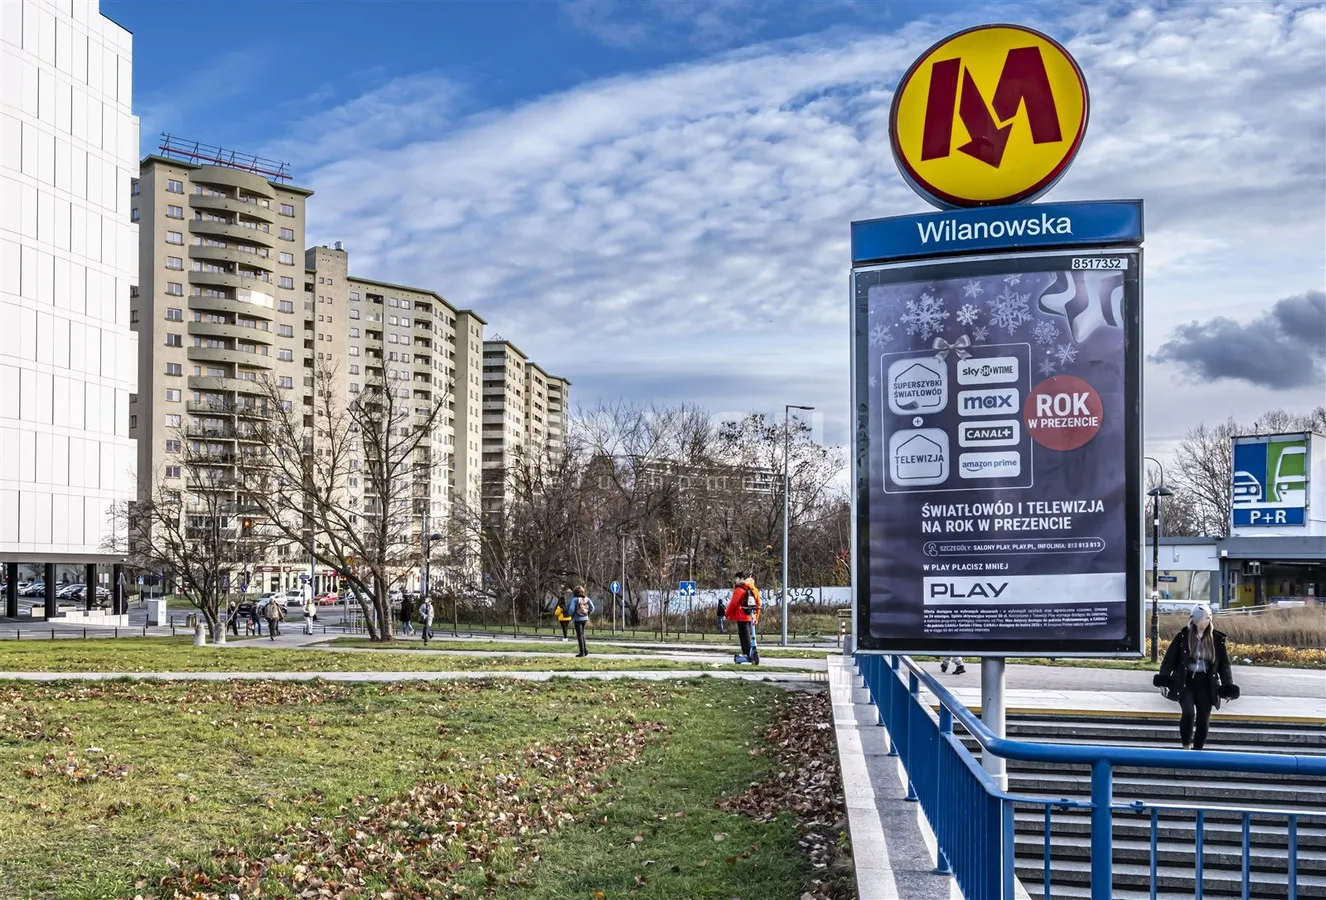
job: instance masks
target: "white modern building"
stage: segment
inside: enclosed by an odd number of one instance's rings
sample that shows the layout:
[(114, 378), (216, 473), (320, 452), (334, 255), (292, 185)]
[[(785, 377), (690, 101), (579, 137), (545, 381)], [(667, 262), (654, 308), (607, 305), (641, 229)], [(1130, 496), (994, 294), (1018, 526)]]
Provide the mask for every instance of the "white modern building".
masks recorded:
[(139, 121), (131, 112), (132, 35), (100, 14), (96, 0), (0, 0), (0, 335), (0, 538), (0, 560), (7, 564), (6, 615), (16, 615), (19, 566), (40, 565), (48, 583), (44, 612), (55, 614), (54, 579), (73, 565), (79, 582), (94, 577), (109, 587), (119, 582), (112, 508), (134, 497), (136, 450), (128, 431), (130, 395), (136, 390), (137, 337), (130, 329), (130, 288), (137, 282), (138, 228), (130, 220), (130, 182), (138, 173)]

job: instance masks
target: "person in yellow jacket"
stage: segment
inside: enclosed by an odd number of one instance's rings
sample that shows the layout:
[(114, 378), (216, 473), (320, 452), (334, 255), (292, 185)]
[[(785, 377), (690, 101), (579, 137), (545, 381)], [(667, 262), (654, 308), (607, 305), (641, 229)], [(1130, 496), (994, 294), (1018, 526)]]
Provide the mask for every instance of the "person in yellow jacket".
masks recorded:
[(567, 602), (563, 599), (559, 598), (554, 611), (556, 621), (560, 624), (563, 636), (561, 641), (566, 642), (568, 639), (568, 628), (572, 618), (567, 609)]

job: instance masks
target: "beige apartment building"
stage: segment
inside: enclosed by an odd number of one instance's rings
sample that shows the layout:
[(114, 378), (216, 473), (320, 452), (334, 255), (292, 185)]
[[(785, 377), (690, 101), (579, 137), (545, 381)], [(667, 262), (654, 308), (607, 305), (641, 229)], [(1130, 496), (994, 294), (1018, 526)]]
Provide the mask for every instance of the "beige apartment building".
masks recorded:
[(532, 451), (546, 446), (554, 455), (565, 451), (567, 437), (570, 381), (550, 374), (531, 360), (511, 342), (498, 336), (483, 343), (483, 466), (484, 472), (483, 507), (488, 513), (500, 510), (505, 497), (505, 469), (521, 450)]
[[(139, 337), (139, 390), (130, 403), (130, 436), (138, 440), (139, 496), (176, 483), (185, 494), (205, 486), (189, 484), (179, 461), (183, 440), (216, 454), (219, 467), (232, 462), (244, 441), (246, 412), (260, 414), (264, 380), (269, 377), (311, 406), (314, 366), (328, 365), (336, 372), (336, 391), (348, 400), (360, 393), (368, 379), (380, 379), (422, 412), (443, 401), (427, 450), (440, 462), (414, 489), (414, 540), (441, 527), (458, 501), (478, 506), (483, 492), (490, 390), (485, 375), (485, 320), (472, 310), (457, 309), (437, 292), (351, 275), (347, 251), (341, 243), (304, 249), (308, 190), (286, 184), (281, 164), (192, 145), (145, 158), (132, 188), (131, 219), (140, 226), (139, 287), (132, 297), (130, 319)], [(511, 381), (502, 380), (491, 396), (511, 410), (511, 447), (533, 430), (538, 440), (564, 442), (569, 382), (549, 376), (517, 353)], [(278, 544), (258, 571), (254, 591), (291, 589), (310, 568), (307, 548)], [(315, 590), (334, 587), (335, 572), (316, 572)], [(365, 511), (373, 510), (375, 497), (360, 494)], [(364, 491), (352, 478), (350, 490)]]

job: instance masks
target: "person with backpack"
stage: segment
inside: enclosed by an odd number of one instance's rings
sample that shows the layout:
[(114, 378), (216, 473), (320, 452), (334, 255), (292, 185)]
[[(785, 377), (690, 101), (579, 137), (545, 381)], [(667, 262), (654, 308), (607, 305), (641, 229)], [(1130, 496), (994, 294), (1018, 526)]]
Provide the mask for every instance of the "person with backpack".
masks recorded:
[(410, 635), (414, 633), (413, 622), (413, 617), (415, 610), (413, 599), (411, 595), (407, 594), (402, 598), (400, 615), (401, 631), (402, 635)]
[(272, 597), (268, 601), (265, 608), (264, 613), (268, 621), (269, 637), (273, 641), (279, 634), (279, 624), (284, 615), (284, 610), (276, 597)]
[(1183, 749), (1202, 750), (1207, 739), (1211, 708), (1219, 709), (1222, 700), (1231, 701), (1239, 698), (1241, 690), (1234, 682), (1224, 633), (1214, 629), (1212, 611), (1207, 603), (1198, 603), (1191, 608), (1190, 623), (1175, 635), (1153, 680), (1165, 698), (1180, 703), (1181, 715), (1179, 724), (1180, 738)]
[(418, 616), (421, 627), (421, 634), (424, 646), (427, 645), (432, 636), (432, 627), (434, 616), (434, 607), (431, 598), (425, 596), (418, 609)]
[(733, 592), (725, 611), (726, 619), (737, 623), (739, 639), (741, 646), (741, 656), (749, 659), (751, 651), (752, 629), (758, 619), (761, 608), (761, 599), (753, 579), (743, 572), (736, 572)]
[(568, 638), (568, 627), (571, 621), (571, 617), (567, 610), (572, 603), (559, 597), (554, 612), (555, 619), (560, 625), (562, 633), (562, 642), (567, 642)]
[(726, 612), (724, 603), (720, 599), (717, 605), (717, 625), (719, 634), (726, 634)]
[(583, 586), (575, 586), (571, 600), (571, 619), (575, 629), (579, 649), (576, 657), (587, 657), (588, 653), (585, 634), (585, 629), (590, 617), (595, 612), (595, 607)]

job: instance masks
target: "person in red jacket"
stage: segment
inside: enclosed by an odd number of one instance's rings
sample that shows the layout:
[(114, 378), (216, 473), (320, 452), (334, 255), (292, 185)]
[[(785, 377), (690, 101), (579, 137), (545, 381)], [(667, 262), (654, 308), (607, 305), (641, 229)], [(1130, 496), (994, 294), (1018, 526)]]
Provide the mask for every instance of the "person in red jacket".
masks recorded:
[(743, 572), (736, 572), (733, 592), (726, 609), (726, 619), (737, 623), (742, 656), (748, 659), (750, 655), (752, 627), (758, 620), (761, 604), (760, 596), (753, 579)]

